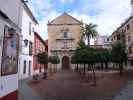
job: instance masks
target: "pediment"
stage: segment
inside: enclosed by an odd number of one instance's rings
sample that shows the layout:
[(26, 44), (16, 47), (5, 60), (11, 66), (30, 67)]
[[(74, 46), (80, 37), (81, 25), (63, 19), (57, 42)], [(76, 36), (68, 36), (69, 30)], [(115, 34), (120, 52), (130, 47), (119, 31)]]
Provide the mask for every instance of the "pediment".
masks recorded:
[(70, 15), (66, 13), (64, 13), (60, 16), (59, 16), (47, 24), (50, 25), (80, 25), (82, 23), (80, 21)]

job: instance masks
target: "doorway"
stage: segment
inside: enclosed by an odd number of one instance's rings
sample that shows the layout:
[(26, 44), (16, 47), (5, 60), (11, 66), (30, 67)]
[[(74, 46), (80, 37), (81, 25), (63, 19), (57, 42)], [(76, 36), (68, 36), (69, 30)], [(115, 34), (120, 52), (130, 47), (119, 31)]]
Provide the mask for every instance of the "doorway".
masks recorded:
[(70, 64), (69, 57), (68, 56), (64, 56), (62, 59), (62, 69), (69, 69), (70, 68)]

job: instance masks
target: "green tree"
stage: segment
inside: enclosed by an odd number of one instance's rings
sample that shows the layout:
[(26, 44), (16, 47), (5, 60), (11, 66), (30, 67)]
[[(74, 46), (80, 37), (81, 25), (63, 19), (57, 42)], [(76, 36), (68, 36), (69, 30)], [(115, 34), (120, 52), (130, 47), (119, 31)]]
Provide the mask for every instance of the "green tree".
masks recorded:
[(74, 53), (71, 57), (71, 63), (76, 65), (75, 68), (77, 70), (79, 70), (78, 63), (77, 63), (75, 54)]
[(110, 51), (108, 49), (100, 48), (96, 48), (95, 51), (95, 55), (96, 63), (101, 63), (101, 67), (103, 70), (103, 62), (105, 64), (105, 68), (108, 69), (108, 61), (109, 63), (111, 58)]
[(97, 30), (96, 29), (97, 25), (95, 24), (90, 23), (89, 25), (87, 24), (83, 24), (81, 28), (81, 32), (82, 36), (81, 34), (81, 39), (87, 39), (88, 43), (88, 47), (90, 44), (90, 38), (95, 38), (97, 35)]
[(85, 75), (86, 71), (86, 67), (85, 64), (89, 64), (87, 65), (91, 68), (89, 69), (92, 69), (93, 74), (94, 84), (92, 85), (96, 85), (96, 80), (95, 69), (94, 65), (96, 61), (94, 60), (96, 60), (95, 57), (95, 53), (93, 48), (88, 48), (90, 47), (83, 45), (81, 42), (80, 45), (76, 50), (73, 56), (73, 59), (76, 59), (72, 61), (74, 61), (74, 63), (76, 63), (84, 65), (83, 71), (83, 75)]
[(57, 64), (61, 63), (60, 62), (60, 60), (58, 56), (51, 56), (50, 58), (50, 62), (55, 65), (55, 69), (57, 72)]
[(96, 50), (93, 48), (89, 48), (88, 57), (91, 59), (88, 59), (88, 63), (92, 66), (91, 67), (93, 74), (93, 84), (91, 85), (96, 86), (96, 82), (97, 84), (96, 79), (95, 66), (96, 61), (97, 63), (96, 54)]
[(111, 53), (111, 58), (112, 62), (117, 63), (119, 66), (120, 75), (122, 75), (123, 67), (123, 63), (127, 61), (127, 55), (125, 51), (125, 47), (122, 42), (123, 41), (118, 41), (113, 45)]
[(47, 67), (48, 61), (48, 56), (46, 52), (40, 52), (42, 53), (38, 53), (37, 56), (36, 54), (37, 60), (39, 63), (44, 65), (44, 78), (48, 77), (47, 76), (47, 69), (48, 65)]
[[(75, 60), (77, 64), (84, 65), (83, 72), (84, 76), (85, 74), (85, 73), (86, 67), (85, 69), (85, 64), (87, 64), (87, 59), (88, 59), (86, 55), (87, 51), (87, 47), (88, 48), (85, 44), (84, 41), (81, 40), (78, 44), (79, 45), (75, 51), (74, 56)], [(83, 58), (84, 58), (84, 59), (83, 60)]]
[(111, 60), (111, 55), (110, 50), (106, 49), (103, 49), (102, 55), (104, 56), (103, 59), (104, 57), (103, 61), (105, 64), (105, 69), (108, 69), (108, 64)]

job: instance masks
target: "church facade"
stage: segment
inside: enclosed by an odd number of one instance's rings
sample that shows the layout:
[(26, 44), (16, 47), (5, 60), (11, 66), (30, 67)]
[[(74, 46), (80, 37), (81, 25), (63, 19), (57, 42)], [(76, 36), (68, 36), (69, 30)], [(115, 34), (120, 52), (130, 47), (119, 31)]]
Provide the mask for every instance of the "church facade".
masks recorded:
[(76, 19), (70, 15), (66, 13), (63, 13), (62, 15), (56, 18), (50, 22), (48, 22), (48, 40), (49, 38), (48, 43), (48, 55), (51, 56), (55, 56), (55, 55), (59, 56), (60, 60), (60, 64), (58, 65), (58, 69), (72, 69), (73, 67), (71, 63), (71, 57), (74, 51), (78, 45), (79, 39), (80, 41), (81, 33), (80, 35), (81, 27), (81, 22)]

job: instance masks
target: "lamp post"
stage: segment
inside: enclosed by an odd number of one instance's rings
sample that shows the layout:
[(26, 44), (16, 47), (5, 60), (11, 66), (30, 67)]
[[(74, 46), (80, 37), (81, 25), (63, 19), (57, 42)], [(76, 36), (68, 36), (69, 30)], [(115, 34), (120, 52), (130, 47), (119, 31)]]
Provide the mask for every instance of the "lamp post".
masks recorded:
[(24, 42), (25, 46), (28, 46), (28, 39), (25, 39)]

